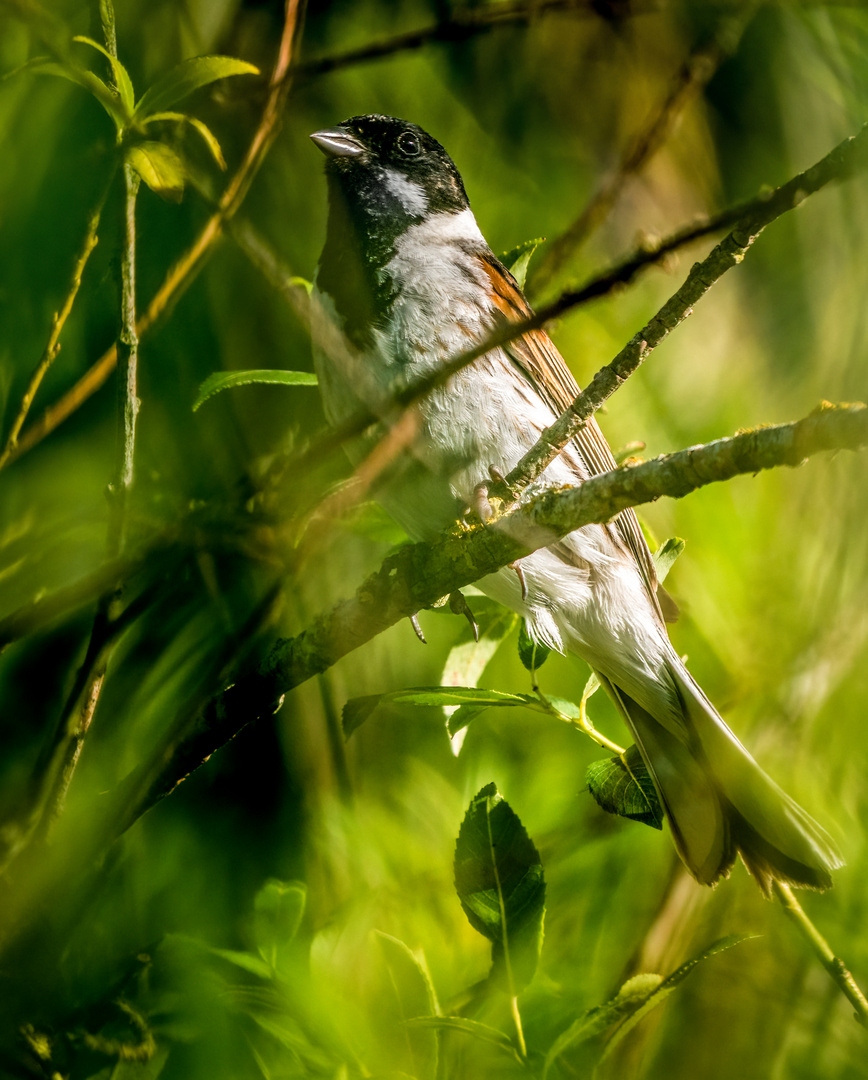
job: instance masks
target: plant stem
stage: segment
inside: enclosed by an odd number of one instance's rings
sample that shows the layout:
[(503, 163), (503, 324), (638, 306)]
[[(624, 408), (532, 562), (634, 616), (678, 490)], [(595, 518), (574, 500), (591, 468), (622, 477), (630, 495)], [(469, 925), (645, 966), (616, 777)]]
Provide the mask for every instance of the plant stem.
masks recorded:
[(843, 961), (835, 955), (828, 943), (811, 920), (796, 898), (791, 887), (778, 881), (772, 881), (773, 891), (788, 915), (809, 943), (822, 964), (855, 1010), (854, 1017), (862, 1025), (868, 1027), (868, 1001)]
[[(136, 425), (140, 403), (137, 394), (138, 339), (136, 329), (136, 234), (135, 211), (140, 178), (130, 165), (124, 163), (122, 170), (124, 186), (121, 267), (120, 327), (117, 346), (118, 366), (117, 428), (114, 478), (109, 488), (110, 496), (106, 551), (107, 560), (117, 559), (125, 547), (129, 496), (133, 485)], [(52, 783), (40, 828), (47, 835), (62, 813), (68, 791), (99, 701), (111, 652), (112, 626), (112, 609), (118, 605), (119, 593), (115, 592), (101, 598), (94, 618), (88, 652), (92, 667), (81, 695), (72, 701), (57, 749), (60, 764)], [(100, 14), (108, 51), (116, 57), (117, 49), (112, 0), (100, 0)]]
[(522, 1025), (518, 1003), (517, 995), (513, 995), (510, 1000), (510, 1007), (513, 1020), (515, 1026), (517, 1039), (520, 1053), (523, 1059), (527, 1059), (527, 1048)]
[(75, 262), (69, 287), (60, 309), (54, 315), (48, 341), (42, 356), (33, 373), (23, 396), (19, 410), (13, 421), (0, 457), (0, 470), (6, 465), (15, 453), (19, 434), (43, 379), (61, 349), (59, 338), (72, 309), (80, 287), (84, 270), (91, 254), (98, 242), (98, 229), (104, 204), (114, 176), (114, 168), (112, 168), (97, 202), (89, 216), (84, 240)]

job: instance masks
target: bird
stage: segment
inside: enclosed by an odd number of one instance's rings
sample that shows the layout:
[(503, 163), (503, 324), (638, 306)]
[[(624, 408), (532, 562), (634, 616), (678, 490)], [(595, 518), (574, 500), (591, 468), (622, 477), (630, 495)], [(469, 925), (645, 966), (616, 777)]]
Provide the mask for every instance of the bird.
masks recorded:
[[(609, 523), (586, 525), (521, 559), (520, 575), (507, 566), (477, 582), (478, 589), (522, 615), (534, 641), (586, 660), (615, 704), (646, 765), (682, 862), (698, 883), (711, 886), (728, 876), (738, 855), (767, 897), (775, 883), (824, 890), (843, 861), (831, 837), (765, 773), (715, 709), (669, 641), (652, 558), (634, 510), (626, 509)], [(359, 115), (309, 136), (325, 157), (328, 209), (325, 240), (313, 283), (311, 329), (315, 366), (327, 421), (336, 426), (360, 410), (374, 413), (386, 427), (395, 420), (393, 390), (428, 375), (507, 324), (528, 318), (532, 310), (514, 277), (495, 255), (480, 231), (459, 172), (443, 145), (417, 125), (393, 116)], [(576, 381), (548, 334), (538, 328), (490, 351), (437, 386), (408, 411), (412, 426), (384, 475), (376, 497), (413, 539), (431, 539), (478, 503), (485, 476), (506, 475), (580, 391)], [(592, 419), (522, 496), (529, 499), (543, 487), (574, 486), (617, 465), (598, 424)], [(354, 448), (357, 461), (379, 436), (371, 428)]]

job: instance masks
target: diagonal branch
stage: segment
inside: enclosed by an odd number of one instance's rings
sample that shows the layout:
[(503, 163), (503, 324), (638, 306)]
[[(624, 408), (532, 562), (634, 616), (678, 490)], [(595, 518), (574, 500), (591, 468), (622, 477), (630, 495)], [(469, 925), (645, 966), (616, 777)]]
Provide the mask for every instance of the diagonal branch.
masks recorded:
[(531, 288), (534, 293), (544, 290), (568, 260), (574, 256), (594, 230), (601, 224), (616, 203), (629, 179), (638, 173), (666, 141), (685, 109), (701, 92), (726, 58), (735, 52), (743, 30), (755, 11), (753, 5), (747, 5), (742, 11), (723, 17), (711, 38), (693, 50), (679, 71), (665, 99), (626, 148), (616, 169), (605, 178), (578, 217), (561, 236), (548, 245), (531, 276)]
[[(429, 43), (456, 44), (500, 26), (525, 23), (551, 13), (561, 13), (600, 19), (599, 6), (592, 0), (502, 0), (473, 7), (469, 6), (458, 8), (448, 17), (428, 26), (395, 35), (340, 53), (302, 62), (294, 69), (300, 79), (309, 79), (362, 63), (377, 60), (399, 53), (418, 49)], [(646, 0), (639, 4), (634, 1), (630, 6), (630, 13), (635, 15), (660, 11), (660, 0)]]
[(781, 465), (793, 466), (822, 451), (859, 448), (868, 444), (868, 405), (823, 406), (798, 422), (761, 428), (664, 456), (633, 467), (624, 467), (593, 477), (577, 488), (547, 491), (504, 517), (494, 526), (453, 532), (432, 543), (408, 544), (395, 553), (348, 598), (293, 639), (278, 639), (267, 659), (215, 698), (173, 745), (160, 755), (161, 768), (139, 768), (120, 786), (115, 811), (119, 829), (126, 828), (250, 722), (275, 712), (285, 694), (405, 617), (584, 525), (608, 521), (621, 510), (667, 496), (679, 498), (702, 486)]

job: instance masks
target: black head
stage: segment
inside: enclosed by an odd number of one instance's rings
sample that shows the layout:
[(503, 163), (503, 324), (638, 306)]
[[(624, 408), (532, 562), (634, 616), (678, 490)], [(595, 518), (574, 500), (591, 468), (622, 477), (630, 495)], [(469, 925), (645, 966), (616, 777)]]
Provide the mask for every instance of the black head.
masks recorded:
[(378, 225), (389, 232), (419, 220), (427, 214), (445, 211), (457, 212), (467, 208), (468, 202), (460, 174), (442, 145), (416, 125), (393, 117), (378, 115), (367, 115), (352, 118), (331, 129), (316, 132), (310, 137), (327, 156), (326, 170), (333, 198), (338, 191), (354, 216), (361, 215), (364, 219), (366, 232)]
[(317, 278), (319, 287), (330, 294), (346, 321), (345, 328), (350, 336), (375, 322), (389, 307), (392, 286), (378, 272), (391, 260), (397, 242), (407, 229), (432, 214), (462, 212), (469, 204), (459, 172), (442, 145), (416, 125), (384, 114), (353, 117), (334, 127), (315, 132), (310, 136), (327, 157), (326, 174), (328, 179), (330, 209), (326, 241)]

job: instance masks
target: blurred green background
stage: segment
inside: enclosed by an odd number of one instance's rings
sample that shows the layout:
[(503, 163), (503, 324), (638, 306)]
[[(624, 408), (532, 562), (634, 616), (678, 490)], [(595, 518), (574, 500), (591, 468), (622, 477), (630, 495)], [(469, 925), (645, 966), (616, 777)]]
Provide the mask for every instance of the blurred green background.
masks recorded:
[[(473, 722), (456, 757), (439, 709), (382, 707), (341, 747), (333, 736), (347, 698), (439, 682), (465, 622), (443, 610), (421, 613), (427, 647), (404, 622), (288, 696), (276, 718), (249, 727), (93, 861), (108, 793), (219, 685), (218, 667), (248, 645), (245, 628), (276, 580), (283, 596), (274, 631), (289, 635), (354, 588), (401, 536), (371, 513), (340, 522), (312, 514), (323, 493), (350, 472), (338, 453), (301, 475), (280, 462), (324, 426), (315, 389), (247, 386), (190, 410), (200, 382), (215, 370), (311, 367), (305, 323), (228, 236), (161, 324), (142, 338), (132, 544), (162, 538), (129, 587), (143, 602), (118, 637), (63, 819), (48, 841), (11, 860), (2, 879), (0, 910), (28, 910), (0, 952), (0, 1075), (172, 1078), (541, 1075), (544, 1053), (578, 1015), (609, 998), (632, 973), (670, 971), (726, 933), (761, 935), (706, 963), (622, 1042), (600, 1076), (850, 1078), (865, 1076), (866, 1042), (850, 1008), (777, 905), (765, 902), (741, 865), (713, 892), (683, 873), (667, 835), (603, 814), (586, 792), (584, 772), (601, 750), (567, 724), (522, 710), (490, 710)], [(668, 97), (688, 57), (717, 40), (707, 80), (678, 112), (663, 144), (624, 185), (608, 215), (552, 282), (531, 292), (536, 301), (589, 277), (642, 242), (790, 178), (860, 127), (868, 112), (868, 12), (861, 3), (614, 2), (526, 5), (527, 18), (318, 73), (313, 61), (498, 4), (341, 2), (308, 4), (282, 130), (239, 213), (295, 275), (312, 278), (326, 223), (322, 160), (308, 133), (362, 112), (385, 112), (419, 122), (446, 146), (460, 169), (482, 230), (498, 253), (539, 235), (554, 240), (576, 219)], [(683, 611), (671, 636), (704, 688), (768, 771), (833, 831), (848, 861), (828, 895), (802, 897), (809, 914), (864, 987), (868, 985), (865, 707), (868, 700), (868, 467), (864, 456), (844, 454), (718, 486), (641, 511), (651, 535), (688, 540), (667, 584)], [(640, 439), (649, 457), (756, 425), (800, 418), (822, 401), (866, 399), (868, 187), (864, 176), (820, 193), (772, 226), (610, 403), (600, 422), (615, 449)], [(23, 71), (0, 81), (0, 396), (4, 442), (65, 291), (86, 222), (108, 170), (115, 132), (99, 104), (72, 83)], [(410, 990), (376, 930), (423, 954), (443, 1011), (455, 1011), (490, 966), (490, 946), (467, 923), (451, 882), (454, 842), (469, 799), (494, 780), (541, 852), (547, 883), (546, 933), (538, 975), (520, 998), (531, 1072), (497, 1047), (452, 1032), (434, 1061), (432, 1034), (405, 1027)], [(0, 472), (0, 618), (93, 572), (103, 563), (116, 430), (112, 378), (51, 435)], [(0, 656), (0, 837), (12, 849), (41, 749), (59, 720), (87, 647), (95, 607), (91, 601), (32, 627)], [(214, 52), (241, 57), (270, 72), (284, 16), (281, 3), (223, 0), (116, 0), (118, 51), (139, 92), (183, 57)], [(581, 384), (613, 356), (673, 292), (713, 241), (702, 241), (643, 274), (633, 285), (564, 318), (552, 333)], [(58, 357), (40, 389), (30, 420), (68, 391), (116, 338), (120, 192), (114, 189)], [(143, 307), (204, 223), (224, 179), (191, 141), (196, 183), (176, 205), (143, 188), (138, 199), (138, 298)], [(266, 77), (203, 89), (184, 106), (212, 126), (234, 171), (261, 116)], [(26, 0), (0, 0), (0, 75), (46, 52), (36, 8)], [(284, 895), (303, 912), (298, 932), (262, 930), (269, 879), (304, 884)], [(513, 630), (484, 671), (482, 685), (528, 693)], [(102, 39), (96, 2), (50, 0), (50, 14), (66, 32)], [(538, 675), (544, 692), (578, 700), (588, 671), (553, 656)], [(588, 1077), (602, 1046), (598, 1040), (566, 1053), (549, 1075)], [(492, 994), (475, 1017), (511, 1035), (508, 1002)], [(597, 694), (591, 719), (616, 742), (626, 740), (615, 714)], [(266, 939), (283, 942), (269, 970), (257, 949)], [(477, 600), (484, 627), (498, 615)]]

